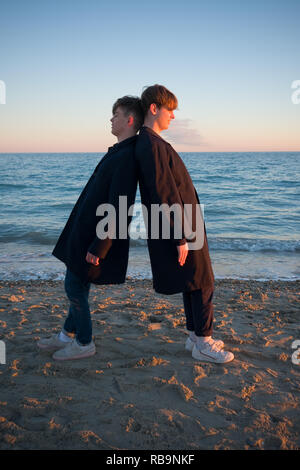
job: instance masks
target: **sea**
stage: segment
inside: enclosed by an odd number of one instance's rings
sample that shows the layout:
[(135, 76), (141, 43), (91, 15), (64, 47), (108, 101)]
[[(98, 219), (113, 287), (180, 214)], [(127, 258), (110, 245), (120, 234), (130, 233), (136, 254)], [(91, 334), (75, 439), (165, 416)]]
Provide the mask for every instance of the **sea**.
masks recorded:
[[(211, 260), (216, 279), (265, 280), (296, 280), (300, 278), (300, 152), (181, 152), (181, 157), (190, 174), (199, 197), (204, 217)], [(1, 153), (0, 161), (0, 280), (64, 280), (66, 266), (51, 254), (59, 236), (82, 190), (104, 153)], [(138, 187), (131, 231), (130, 249), (127, 277), (151, 279), (152, 275), (146, 239), (140, 236), (145, 228), (142, 217), (140, 191)]]

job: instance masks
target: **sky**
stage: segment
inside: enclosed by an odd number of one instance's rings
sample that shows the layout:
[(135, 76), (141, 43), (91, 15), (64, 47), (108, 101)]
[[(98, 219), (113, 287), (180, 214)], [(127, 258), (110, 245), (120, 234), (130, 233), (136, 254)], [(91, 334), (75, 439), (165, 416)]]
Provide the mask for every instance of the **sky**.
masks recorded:
[(104, 152), (117, 141), (111, 133), (110, 121), (112, 105), (120, 96), (128, 95), (140, 96), (145, 87), (158, 83), (170, 89), (178, 98), (179, 106), (169, 130), (160, 134), (179, 152), (283, 151), (300, 151), (300, 81), (298, 100), (292, 100), (292, 83), (300, 79), (300, 0), (209, 0), (164, 0), (142, 1), (62, 0), (2, 0), (0, 8), (0, 103), (5, 93), (5, 103), (0, 105), (0, 152)]

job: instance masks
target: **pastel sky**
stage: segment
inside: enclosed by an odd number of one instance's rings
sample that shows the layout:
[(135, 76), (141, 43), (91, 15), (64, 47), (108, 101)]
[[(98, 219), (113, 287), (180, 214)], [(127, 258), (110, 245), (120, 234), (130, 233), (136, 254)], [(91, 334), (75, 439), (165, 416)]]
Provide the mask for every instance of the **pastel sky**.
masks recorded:
[(140, 95), (144, 87), (157, 83), (163, 84), (175, 93), (179, 102), (179, 108), (169, 130), (161, 134), (179, 151), (300, 151), (300, 105), (292, 102), (292, 83), (300, 78), (300, 0), (186, 0), (120, 1), (84, 0), (8, 0), (0, 3), (0, 79), (6, 84), (6, 104), (0, 104), (0, 152), (103, 152), (116, 141), (110, 132), (111, 108), (116, 99), (126, 94)]

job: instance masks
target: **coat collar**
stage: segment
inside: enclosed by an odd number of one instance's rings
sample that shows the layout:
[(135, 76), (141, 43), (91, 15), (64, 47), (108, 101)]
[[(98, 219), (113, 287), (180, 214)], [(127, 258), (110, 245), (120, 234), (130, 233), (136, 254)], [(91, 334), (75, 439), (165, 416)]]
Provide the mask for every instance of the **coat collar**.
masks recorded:
[(107, 152), (102, 158), (96, 167), (94, 171), (95, 172), (96, 172), (99, 166), (113, 153), (120, 150), (121, 149), (134, 142), (137, 137), (136, 135), (131, 137), (130, 137), (110, 147), (109, 147)]
[(150, 127), (144, 126), (140, 129), (140, 133), (149, 133), (155, 136), (164, 141), (165, 141), (161, 136), (152, 129)]
[(136, 140), (137, 136), (135, 135), (134, 135), (120, 142), (115, 144), (112, 146), (108, 148), (108, 153), (114, 152), (117, 151), (123, 147), (124, 147), (131, 144)]

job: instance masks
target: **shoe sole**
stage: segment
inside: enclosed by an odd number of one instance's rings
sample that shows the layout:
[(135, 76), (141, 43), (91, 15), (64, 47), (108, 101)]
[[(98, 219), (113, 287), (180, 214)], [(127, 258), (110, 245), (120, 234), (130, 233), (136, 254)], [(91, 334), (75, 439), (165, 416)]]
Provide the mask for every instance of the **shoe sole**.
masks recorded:
[[(185, 346), (185, 348), (186, 350), (191, 352), (193, 349), (195, 343), (189, 344), (190, 343), (186, 343)], [(221, 350), (224, 346), (224, 342), (220, 347)]]
[(203, 362), (222, 363), (222, 364), (230, 362), (234, 359), (234, 356), (226, 360), (222, 359), (217, 359), (205, 354), (198, 351), (197, 353), (197, 357), (192, 351), (192, 356), (195, 360)]
[(189, 345), (187, 344), (186, 343), (185, 348), (187, 351), (192, 351), (193, 349), (193, 345)]
[(62, 349), (66, 346), (65, 345), (59, 346), (50, 346), (37, 343), (37, 347), (40, 349), (44, 350), (53, 351)]
[(53, 359), (59, 361), (65, 361), (70, 360), (81, 359), (93, 356), (94, 354), (95, 356), (96, 351), (92, 351), (88, 352), (84, 353), (86, 354), (82, 354), (70, 357), (54, 357), (53, 355)]

